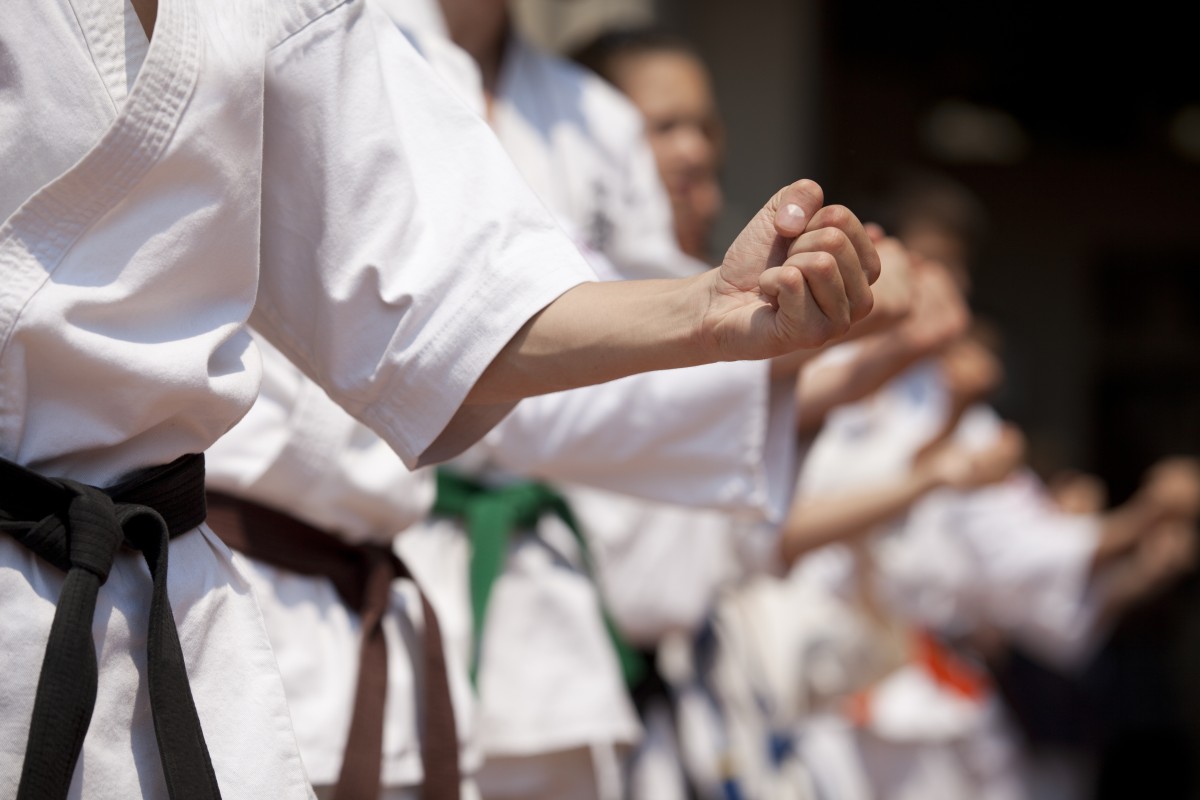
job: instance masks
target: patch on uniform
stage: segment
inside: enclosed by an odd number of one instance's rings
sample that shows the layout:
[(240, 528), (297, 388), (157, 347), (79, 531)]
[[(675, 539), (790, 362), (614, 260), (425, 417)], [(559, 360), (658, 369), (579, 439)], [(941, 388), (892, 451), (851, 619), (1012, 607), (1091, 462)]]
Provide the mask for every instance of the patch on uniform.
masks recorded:
[(604, 210), (607, 188), (601, 181), (594, 181), (592, 185), (595, 204), (593, 212), (587, 226), (587, 244), (596, 251), (604, 252), (608, 244), (615, 226), (611, 219)]

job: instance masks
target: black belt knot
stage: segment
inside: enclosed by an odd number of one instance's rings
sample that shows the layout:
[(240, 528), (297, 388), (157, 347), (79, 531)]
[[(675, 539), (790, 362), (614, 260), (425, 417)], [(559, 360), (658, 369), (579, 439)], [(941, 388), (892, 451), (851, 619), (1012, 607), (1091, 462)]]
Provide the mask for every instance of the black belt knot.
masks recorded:
[(106, 491), (73, 480), (48, 478), (0, 458), (0, 528), (37, 555), (66, 573), (51, 628), (38, 683), (17, 800), (66, 798), (95, 704), (98, 674), (92, 626), (98, 592), (108, 577), (117, 551), (124, 545), (142, 552), (153, 578), (147, 645), (147, 681), (157, 741), (169, 795), (174, 800), (217, 800), (220, 796), (194, 703), (167, 593), (168, 540), (197, 527), (205, 518), (203, 455), (187, 455), (161, 468), (144, 471)]

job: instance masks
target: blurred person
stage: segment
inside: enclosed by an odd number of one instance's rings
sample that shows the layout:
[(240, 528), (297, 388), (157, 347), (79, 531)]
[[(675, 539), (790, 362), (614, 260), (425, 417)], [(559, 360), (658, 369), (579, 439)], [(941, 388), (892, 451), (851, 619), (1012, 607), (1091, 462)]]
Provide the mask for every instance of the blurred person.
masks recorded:
[[(839, 764), (828, 752), (841, 752), (842, 774), (818, 773), (818, 780), (833, 785), (856, 784), (866, 796), (1023, 797), (1021, 754), (1007, 730), (982, 670), (947, 652), (937, 639), (966, 640), (981, 632), (1014, 640), (1061, 668), (1084, 663), (1114, 620), (1135, 599), (1133, 586), (1170, 577), (1151, 566), (1143, 572), (1141, 556), (1128, 564), (1135, 571), (1115, 580), (1102, 569), (1139, 541), (1149, 548), (1142, 556), (1160, 565), (1153, 553), (1182, 555), (1175, 518), (1187, 518), (1188, 479), (1172, 475), (1176, 489), (1163, 490), (1168, 478), (1149, 474), (1144, 497), (1101, 517), (1082, 518), (1057, 512), (1029, 472), (1004, 477), (1019, 462), (1020, 448), (1004, 442), (1013, 436), (971, 400), (999, 374), (982, 347), (952, 347), (940, 361), (944, 394), (910, 384), (893, 387), (891, 401), (866, 416), (847, 408), (821, 436), (841, 431), (842, 443), (821, 437), (806, 460), (800, 505), (837, 506), (837, 480), (861, 486), (862, 500), (849, 493), (841, 500), (846, 520), (859, 519), (881, 495), (870, 491), (886, 473), (904, 465), (903, 451), (919, 462), (937, 452), (936, 441), (951, 441), (978, 453), (996, 447), (988, 488), (940, 490), (923, 497), (871, 548), (852, 554), (823, 553), (798, 574), (806, 580), (820, 580), (849, 598), (865, 594), (867, 613), (904, 620), (933, 632), (910, 644), (917, 660), (887, 676), (858, 701), (854, 733), (835, 724), (806, 731), (814, 766)], [(943, 411), (930, 418), (919, 408), (936, 400)], [(887, 415), (910, 409), (879, 427)]]
[(713, 230), (724, 203), (719, 178), (724, 154), (724, 129), (717, 109), (709, 71), (692, 46), (682, 38), (655, 28), (606, 32), (574, 52), (573, 59), (601, 76), (625, 94), (641, 112), (662, 181), (670, 199), (676, 239), (685, 253), (706, 261), (711, 251)]
[[(671, 426), (649, 414), (630, 421), (617, 404), (599, 405), (588, 393), (568, 401), (550, 396), (523, 408), (514, 421), (534, 428), (534, 436), (506, 433), (497, 461), (524, 455), (539, 463), (568, 456), (591, 471), (580, 479), (612, 482), (670, 495), (696, 491), (706, 478), (727, 482), (730, 468), (741, 469), (743, 453), (726, 447), (697, 472), (696, 431), (734, 430), (765, 439), (766, 424), (759, 408), (767, 402), (767, 364), (747, 370), (731, 364), (700, 371), (690, 384), (686, 376), (638, 378), (600, 392), (642, 404), (664, 391), (673, 396)], [(251, 418), (225, 442), (213, 484), (244, 513), (248, 503), (283, 510), (302, 525), (335, 534), (340, 540), (388, 542), (428, 501), (428, 478), (408, 478), (400, 465), (373, 458), (369, 435), (332, 418), (309, 388), (292, 395), (295, 379), (277, 371), (276, 392), (265, 397), (256, 421)], [(302, 747), (323, 795), (366, 766), (356, 746), (364, 701), (349, 702), (356, 675), (350, 646), (327, 648), (340, 654), (333, 658), (312, 652), (311, 639), (318, 632), (330, 641), (352, 642), (357, 635), (353, 603), (331, 590), (327, 579), (249, 548), (270, 629), (292, 703), (297, 710)], [(461, 554), (462, 537), (442, 538), (437, 525), (416, 527), (395, 542), (417, 576), (422, 575), (432, 604), (418, 612), (419, 599), (403, 581), (392, 604), (399, 613), (386, 615), (380, 624), (387, 634), (389, 688), (381, 749), (383, 781), (390, 792), (413, 791), (423, 773), (415, 758), (421, 738), (410, 697), (414, 678), (400, 645), (417, 656), (423, 651), (414, 633), (435, 606), (442, 614), (448, 649), (456, 664), (464, 663), (478, 647), (468, 620), (464, 626), (453, 596), (463, 585), (455, 556)], [(306, 453), (319, 451), (342, 454), (320, 470), (326, 490), (288, 501), (289, 475), (315, 473)], [(682, 482), (647, 481), (645, 474), (678, 472), (672, 447), (685, 452), (691, 474), (685, 491)], [(764, 496), (743, 494), (726, 501), (760, 508), (772, 502)], [(332, 508), (353, 509), (353, 522), (333, 529)], [(421, 489), (406, 501), (397, 481), (412, 480)], [(429, 55), (436, 39), (417, 36), (419, 47)], [(728, 387), (708, 398), (692, 386)], [(559, 435), (547, 437), (545, 421), (558, 420)], [(640, 456), (618, 443), (628, 438), (637, 440)], [(280, 411), (290, 408), (286, 430), (279, 429)], [(455, 701), (460, 711), (469, 705), (460, 690)], [(572, 476), (572, 465), (559, 463), (556, 471)], [(601, 438), (589, 434), (599, 424), (608, 435)], [(471, 87), (458, 83), (457, 89), (466, 100)], [(759, 491), (753, 475), (744, 492)], [(468, 751), (464, 767), (469, 773), (475, 765)], [(263, 515), (251, 507), (250, 518), (262, 523)], [(539, 408), (557, 409), (565, 404), (568, 411), (538, 412)], [(460, 712), (464, 738), (471, 736)], [(323, 627), (314, 627), (314, 619), (329, 620)], [(363, 671), (357, 679), (378, 678)], [(759, 384), (747, 391), (746, 380)], [(730, 440), (746, 442), (742, 433)], [(594, 602), (584, 610), (595, 614)]]
[[(809, 317), (788, 266), (762, 277), (780, 231), (788, 241), (802, 230), (786, 220), (797, 189), (776, 198), (741, 244), (759, 263), (656, 287), (597, 286), (583, 261), (520, 182), (485, 131), (446, 92), (385, 19), (361, 2), (315, 4), (299, 9), (217, 6), (178, 0), (156, 15), (153, 2), (99, 9), (18, 4), (6, 19), (0, 41), (21, 80), (0, 106), (13, 171), (1, 194), (5, 220), (0, 239), (7, 267), (5, 375), (3, 530), (6, 666), (0, 723), (6, 727), (0, 774), (18, 797), (304, 797), (312, 792), (295, 744), (274, 657), (243, 564), (204, 525), (200, 452), (249, 408), (258, 384), (258, 356), (244, 329), (253, 310), (256, 328), (414, 465), (447, 457), (475, 440), (522, 396), (650, 369), (747, 355), (772, 356), (812, 341), (810, 325), (761, 326), (762, 313), (779, 322)], [(675, 330), (667, 308), (674, 293), (684, 308), (718, 304)], [(780, 306), (723, 295), (719, 287), (749, 292), (761, 281)], [(124, 542), (143, 551), (147, 565), (117, 548)], [(487, 211), (461, 214), (467, 195)], [(143, 579), (148, 566), (156, 588), (151, 600)]]
[(513, 29), (508, 3), (503, 0), (442, 0), (442, 25), (452, 41), (469, 53), (478, 65), (486, 118), (529, 184), (586, 251), (599, 253), (626, 278), (690, 275), (705, 265), (712, 255), (706, 251), (699, 262), (680, 250), (673, 235), (671, 207), (658, 172), (641, 115), (625, 97), (594, 74), (565, 59), (539, 50)]
[[(588, 577), (588, 556), (554, 493), (544, 485), (530, 486), (515, 477), (566, 478), (690, 504), (715, 504), (756, 514), (779, 514), (786, 503), (791, 438), (772, 433), (791, 422), (787, 380), (776, 382), (778, 367), (743, 369), (715, 366), (688, 380), (679, 374), (632, 392), (546, 398), (519, 410), (444, 477), (431, 535), (462, 541), (472, 538), (470, 605), (458, 598), (459, 629), (466, 628), (479, 688), (479, 742), (489, 757), (480, 778), (486, 796), (586, 796), (619, 793), (616, 753), (639, 735), (605, 626), (602, 604)], [(701, 265), (681, 252), (672, 239), (669, 212), (637, 112), (607, 84), (574, 65), (535, 50), (510, 31), (507, 9), (500, 3), (443, 3), (445, 30), (475, 58), (480, 70), (484, 113), (522, 173), (601, 271), (613, 276), (644, 277), (693, 273)], [(624, 436), (615, 416), (596, 412), (629, 404), (643, 414), (669, 397), (676, 425), (649, 436)], [(484, 508), (522, 496), (540, 498), (542, 503), (489, 537), (474, 527)], [(594, 458), (586, 448), (562, 446), (568, 437), (623, 454), (624, 463)], [(499, 556), (485, 545), (500, 536)], [(746, 458), (746, 444), (763, 457)], [(691, 436), (671, 434), (688, 427)], [(689, 459), (676, 469), (673, 458)]]
[(908, 171), (898, 177), (881, 212), (881, 222), (917, 256), (936, 261), (951, 271), (963, 291), (969, 294), (971, 289), (971, 266), (979, 255), (988, 235), (987, 213), (980, 199), (966, 187), (956, 181), (937, 173), (925, 171)]
[[(690, 509), (567, 484), (562, 487), (576, 512), (594, 558), (599, 585), (614, 622), (627, 641), (646, 652), (649, 672), (631, 688), (647, 734), (629, 760), (629, 795), (640, 798), (683, 797), (690, 791), (717, 797), (724, 782), (758, 797), (768, 780), (778, 785), (803, 777), (803, 766), (795, 763), (787, 778), (765, 767), (757, 752), (750, 759), (742, 746), (721, 754), (710, 749), (726, 732), (722, 720), (709, 714), (688, 645), (701, 634), (721, 593), (760, 574), (776, 574), (782, 570), (779, 524), (757, 523), (723, 512)], [(886, 266), (875, 293), (903, 298), (877, 305), (862, 325), (881, 327), (871, 319), (878, 313), (887, 315), (893, 326), (902, 315), (894, 310), (912, 294), (906, 256), (895, 240), (880, 240), (876, 245)], [(855, 399), (870, 390), (862, 378), (881, 367), (863, 364), (859, 370), (847, 370), (822, 379), (821, 400), (833, 404), (837, 398)], [(862, 360), (879, 361), (902, 357), (894, 372), (907, 365), (902, 348), (870, 348), (863, 345)], [(810, 602), (804, 616), (823, 630), (822, 610), (829, 606)], [(930, 347), (931, 331), (903, 339), (914, 347)], [(805, 403), (798, 386), (797, 401), (802, 417)]]

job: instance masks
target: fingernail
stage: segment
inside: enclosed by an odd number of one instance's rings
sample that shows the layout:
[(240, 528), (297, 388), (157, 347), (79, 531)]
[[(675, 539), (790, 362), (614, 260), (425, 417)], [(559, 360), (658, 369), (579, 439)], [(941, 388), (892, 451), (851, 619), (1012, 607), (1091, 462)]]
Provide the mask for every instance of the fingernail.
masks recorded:
[(806, 219), (804, 211), (798, 204), (790, 203), (782, 207), (777, 216), (777, 221), (780, 226), (792, 230), (801, 231), (804, 227)]

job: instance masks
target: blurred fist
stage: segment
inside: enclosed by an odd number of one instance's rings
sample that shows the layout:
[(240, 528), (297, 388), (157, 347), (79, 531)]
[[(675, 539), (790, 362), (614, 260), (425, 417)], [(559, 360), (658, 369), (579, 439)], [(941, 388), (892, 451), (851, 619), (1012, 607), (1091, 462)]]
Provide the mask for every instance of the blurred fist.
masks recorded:
[(1158, 462), (1148, 470), (1139, 495), (1165, 516), (1176, 519), (1194, 521), (1200, 514), (1200, 460), (1187, 457), (1171, 457)]
[(872, 287), (874, 299), (873, 308), (865, 321), (856, 330), (868, 325), (872, 333), (886, 329), (907, 319), (913, 311), (916, 289), (916, 279), (909, 251), (897, 239), (883, 236), (878, 226), (868, 226), (867, 230), (873, 241), (881, 261), (881, 275)]
[(1177, 520), (1171, 520), (1158, 526), (1142, 539), (1134, 556), (1135, 567), (1148, 588), (1161, 587), (1194, 567), (1196, 559), (1196, 531), (1193, 526)]
[(959, 408), (970, 406), (993, 392), (1003, 380), (1003, 369), (998, 359), (980, 342), (971, 338), (961, 338), (947, 346), (940, 359), (940, 367), (944, 384), (954, 405)]
[(1026, 445), (1024, 435), (1013, 425), (1005, 424), (995, 442), (984, 450), (971, 450), (951, 440), (927, 452), (923, 458), (923, 468), (930, 470), (939, 484), (961, 491), (976, 489), (1004, 481), (1019, 467), (1024, 463)]
[(920, 266), (912, 268), (912, 306), (908, 317), (897, 330), (897, 334), (903, 337), (913, 351), (922, 355), (936, 352), (962, 337), (967, 331), (971, 318), (967, 304), (948, 271), (937, 262), (924, 262)]
[(1072, 471), (1057, 473), (1049, 480), (1047, 488), (1055, 502), (1062, 511), (1072, 514), (1090, 514), (1102, 512), (1108, 503), (1108, 491), (1104, 481), (1097, 476), (1087, 473)]

